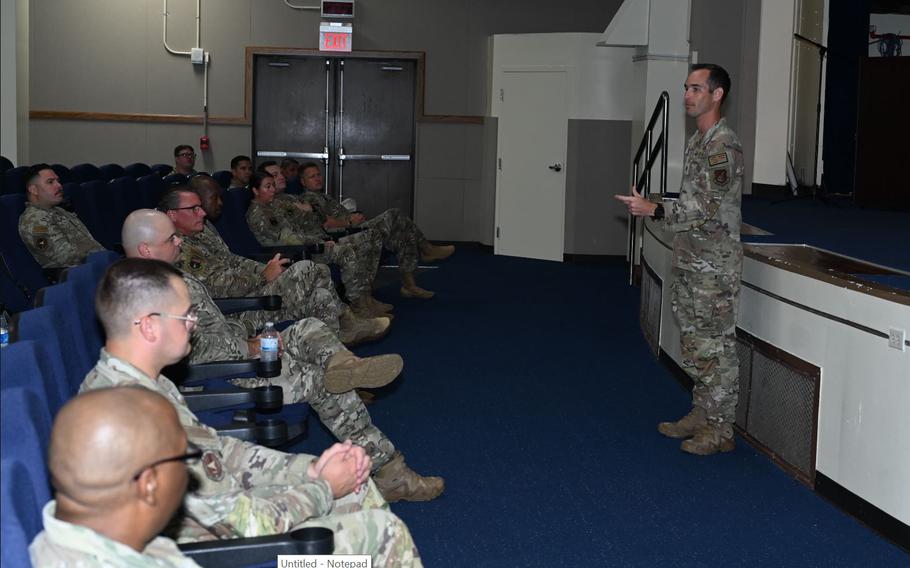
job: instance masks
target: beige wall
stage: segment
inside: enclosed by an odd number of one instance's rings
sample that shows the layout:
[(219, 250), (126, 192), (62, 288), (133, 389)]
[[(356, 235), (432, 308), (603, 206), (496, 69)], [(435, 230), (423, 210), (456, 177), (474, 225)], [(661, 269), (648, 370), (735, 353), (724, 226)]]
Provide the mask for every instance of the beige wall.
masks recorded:
[[(180, 114), (202, 114), (202, 68), (166, 52), (162, 44), (162, 0), (43, 0), (30, 3), (30, 109), (35, 110)], [(561, 3), (532, 0), (497, 2), (478, 0), (358, 0), (353, 49), (426, 51), (426, 112), (430, 114), (482, 115), (485, 108), (487, 37), (494, 33), (603, 31), (621, 0), (573, 0)], [(209, 107), (211, 116), (238, 116), (242, 114), (244, 50), (247, 45), (314, 48), (317, 44), (318, 12), (292, 10), (281, 0), (202, 0), (202, 48), (211, 53)], [(446, 207), (462, 207), (467, 217), (429, 230), (431, 238), (480, 241), (472, 207), (481, 181), (484, 126), (421, 124), (418, 130), (417, 219)], [(203, 128), (197, 125), (91, 122), (31, 120), (27, 160), (71, 164), (82, 162), (171, 162), (173, 145), (184, 142), (196, 144)], [(201, 169), (224, 169), (232, 156), (250, 151), (250, 128), (241, 126), (210, 126), (212, 150), (201, 157)], [(195, 1), (169, 0), (168, 44), (176, 50), (187, 50), (195, 43)]]

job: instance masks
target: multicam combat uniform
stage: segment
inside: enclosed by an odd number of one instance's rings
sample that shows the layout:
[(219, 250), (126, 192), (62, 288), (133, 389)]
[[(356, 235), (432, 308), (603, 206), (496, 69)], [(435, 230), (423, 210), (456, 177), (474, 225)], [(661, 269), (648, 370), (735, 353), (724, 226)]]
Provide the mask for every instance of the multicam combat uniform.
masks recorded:
[(55, 518), (56, 501), (52, 500), (45, 505), (42, 512), (44, 530), (37, 535), (29, 547), (29, 553), (33, 565), (42, 567), (83, 566), (90, 566), (102, 568), (199, 568), (198, 564), (191, 559), (184, 556), (173, 540), (159, 536), (150, 541), (141, 553), (129, 546), (110, 539), (87, 527), (74, 524)]
[(338, 319), (344, 307), (337, 295), (328, 267), (308, 261), (296, 262), (272, 282), (267, 282), (263, 274), (264, 264), (232, 253), (214, 227), (207, 221), (203, 231), (196, 235), (184, 237), (180, 257), (176, 263), (177, 267), (199, 279), (214, 297), (239, 297), (255, 295), (278, 295), (283, 298), (282, 309), (277, 312), (248, 312), (243, 316), (246, 321), (254, 322), (256, 327), (261, 327), (268, 319), (287, 320), (313, 317), (325, 322), (334, 332), (339, 330)]
[[(418, 252), (421, 245), (427, 241), (422, 232), (413, 221), (396, 208), (392, 208), (356, 226), (370, 229), (379, 233), (381, 238), (383, 247), (395, 253), (398, 258), (399, 271), (403, 273), (411, 273), (417, 269), (419, 259)], [(301, 202), (309, 203), (324, 223), (326, 216), (343, 219), (350, 220), (351, 213), (338, 201), (322, 192), (307, 191), (300, 195)]]
[[(299, 245), (320, 243), (331, 238), (318, 223), (314, 230), (312, 220), (316, 218), (315, 213), (299, 211), (287, 203), (275, 202), (265, 205), (254, 200), (250, 204), (246, 217), (251, 230), (259, 243), (266, 246), (289, 245)], [(341, 277), (348, 299), (352, 301), (371, 294), (373, 281), (377, 272), (382, 249), (381, 235), (368, 229), (360, 232), (340, 238), (331, 248), (327, 247), (324, 259), (339, 266), (341, 271)]]
[(38, 263), (44, 268), (55, 268), (75, 266), (82, 263), (87, 255), (96, 251), (104, 250), (103, 246), (97, 242), (76, 214), (57, 207), (47, 208), (28, 202), (19, 220), (18, 229), (21, 238)]
[[(393, 444), (372, 422), (368, 411), (355, 391), (338, 394), (326, 392), (323, 377), (328, 360), (335, 354), (346, 349), (334, 333), (318, 320), (308, 318), (299, 321), (281, 333), (284, 349), (281, 357), (282, 371), (279, 377), (270, 379), (244, 378), (231, 380), (240, 387), (250, 388), (270, 384), (281, 386), (286, 400), (290, 402), (306, 401), (318, 414), (320, 419), (339, 440), (349, 439), (366, 450), (372, 460), (374, 471), (389, 461), (395, 451)], [(202, 283), (191, 275), (185, 274), (184, 279), (188, 286), (192, 303), (199, 318), (192, 340), (191, 363), (242, 359), (248, 357), (247, 333), (242, 323), (227, 320), (212, 300)]]
[(287, 454), (226, 436), (219, 436), (215, 430), (201, 423), (188, 407), (174, 384), (163, 375), (151, 379), (135, 367), (102, 349), (99, 361), (83, 382), (80, 392), (122, 385), (140, 386), (161, 394), (174, 406), (190, 441), (205, 452), (198, 463), (188, 466), (199, 486), (185, 497), (177, 542), (191, 542), (221, 538), (249, 537), (283, 533), (306, 526), (322, 526), (334, 530), (335, 554), (371, 554), (376, 566), (421, 566), (418, 553), (406, 525), (391, 513), (372, 481), (368, 481), (366, 490), (333, 501), (331, 488), (326, 481), (311, 479), (306, 472), (314, 457), (302, 454)]
[(715, 424), (734, 423), (739, 385), (739, 369), (735, 341), (735, 324), (742, 266), (742, 247), (740, 239), (743, 162), (741, 145), (735, 133), (721, 119), (702, 136), (698, 131), (687, 142), (681, 191), (677, 202), (666, 201), (665, 223), (668, 229), (676, 232), (673, 244), (672, 309), (681, 328), (682, 366), (694, 380), (693, 406), (704, 409), (709, 422)]

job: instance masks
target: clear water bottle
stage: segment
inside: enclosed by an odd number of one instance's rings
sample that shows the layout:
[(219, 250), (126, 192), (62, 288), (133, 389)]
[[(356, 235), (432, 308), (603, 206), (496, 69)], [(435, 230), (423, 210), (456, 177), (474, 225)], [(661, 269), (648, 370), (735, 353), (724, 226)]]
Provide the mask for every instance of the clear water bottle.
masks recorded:
[(9, 326), (7, 316), (5, 311), (0, 312), (0, 348), (8, 346), (9, 341)]
[(264, 362), (269, 362), (278, 360), (279, 344), (279, 333), (274, 327), (274, 322), (266, 322), (264, 329), (260, 335), (260, 360)]

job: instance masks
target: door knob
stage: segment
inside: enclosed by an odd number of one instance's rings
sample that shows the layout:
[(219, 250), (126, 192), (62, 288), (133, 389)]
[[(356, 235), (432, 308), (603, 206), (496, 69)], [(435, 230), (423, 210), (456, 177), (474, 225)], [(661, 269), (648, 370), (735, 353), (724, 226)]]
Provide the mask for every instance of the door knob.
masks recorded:
[(559, 162), (555, 164), (547, 167), (550, 169), (556, 172), (560, 172), (562, 168), (562, 166)]

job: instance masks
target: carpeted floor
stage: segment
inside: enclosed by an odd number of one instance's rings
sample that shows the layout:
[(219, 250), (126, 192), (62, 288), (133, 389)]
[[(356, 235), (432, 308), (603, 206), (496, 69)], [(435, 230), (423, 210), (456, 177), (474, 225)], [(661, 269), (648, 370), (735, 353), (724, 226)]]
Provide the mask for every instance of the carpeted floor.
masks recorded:
[[(430, 503), (398, 503), (391, 508), (408, 523), (427, 566), (795, 566), (807, 567), (908, 566), (909, 556), (795, 481), (742, 441), (733, 453), (706, 458), (690, 457), (656, 431), (657, 421), (681, 417), (689, 408), (689, 397), (647, 349), (638, 326), (638, 289), (627, 287), (623, 264), (564, 264), (493, 256), (478, 248), (463, 246), (437, 269), (421, 274), (418, 281), (438, 295), (429, 301), (399, 299), (395, 286), (385, 286), (376, 296), (396, 305), (394, 328), (384, 341), (357, 350), (359, 354), (398, 352), (405, 358), (405, 371), (396, 383), (378, 391), (378, 401), (369, 408), (375, 423), (388, 434), (417, 472), (445, 476), (448, 488), (442, 497)], [(316, 453), (333, 441), (313, 417), (310, 437), (294, 449)]]

